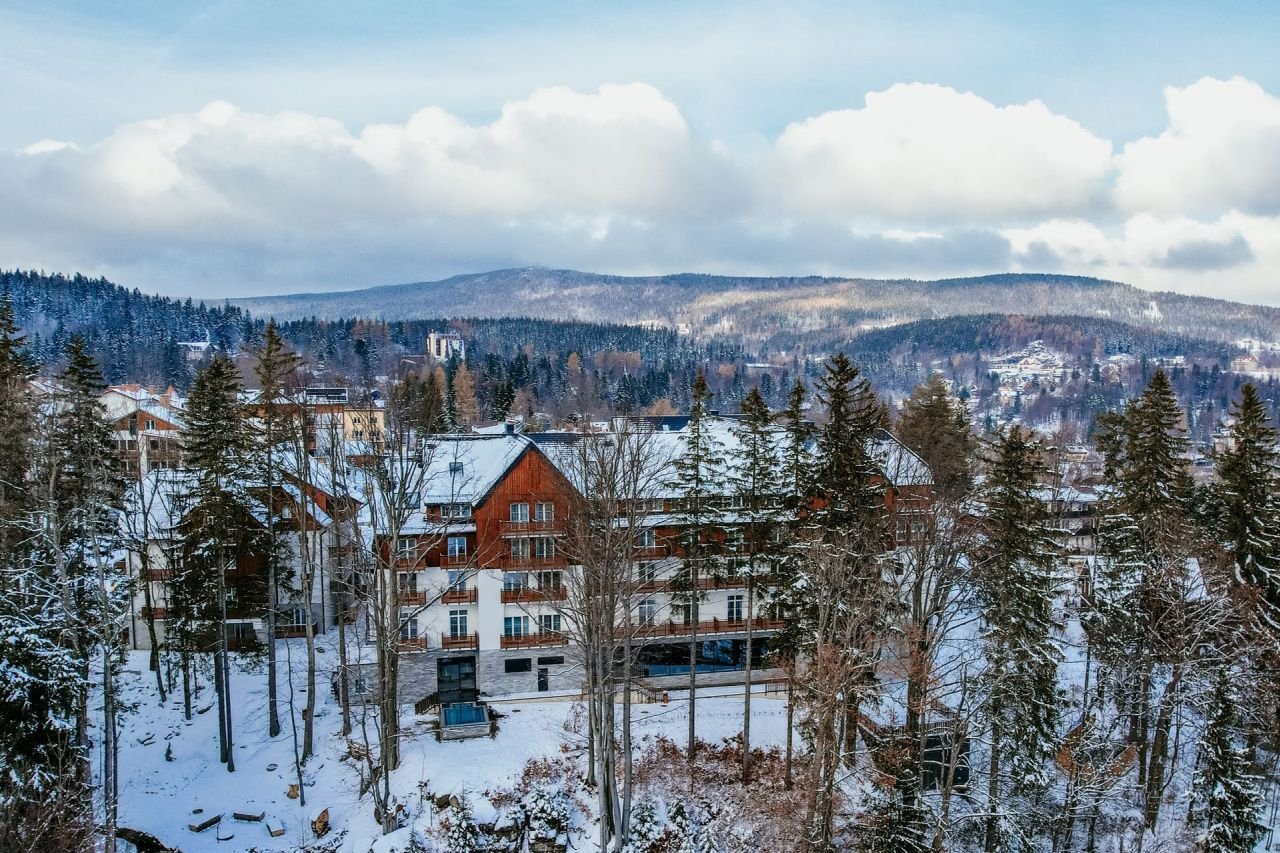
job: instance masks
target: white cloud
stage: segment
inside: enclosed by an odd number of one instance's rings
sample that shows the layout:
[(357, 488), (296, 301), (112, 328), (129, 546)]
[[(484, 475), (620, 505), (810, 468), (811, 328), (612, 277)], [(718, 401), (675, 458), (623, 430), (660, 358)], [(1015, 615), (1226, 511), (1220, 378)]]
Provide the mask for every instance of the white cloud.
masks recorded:
[[(402, 121), (356, 127), (298, 110), (263, 114), (214, 100), (202, 109), (121, 125), (100, 141), (78, 143), (46, 139), (0, 157), (0, 262), (109, 275), (127, 284), (206, 296), (358, 286), (527, 263), (621, 273), (695, 271), (790, 275), (809, 273), (927, 277), (1021, 269), (1100, 275), (1150, 287), (1168, 287), (1276, 302), (1280, 295), (1269, 270), (1280, 269), (1280, 217), (1267, 208), (1267, 188), (1280, 180), (1280, 153), (1240, 142), (1267, 138), (1277, 99), (1247, 81), (1204, 81), (1169, 93), (1170, 129), (1129, 145), (1115, 158), (1110, 144), (1037, 101), (1003, 106), (941, 86), (910, 84), (870, 93), (863, 108), (828, 112), (787, 126), (777, 139), (708, 139), (661, 90), (646, 84), (606, 85), (592, 91), (548, 87), (508, 103), (488, 122), (473, 122), (433, 105)], [(1234, 183), (1223, 157), (1251, 162), (1256, 179)], [(1220, 168), (1228, 176), (1220, 185), (1209, 179)]]
[(1253, 213), (1280, 213), (1280, 100), (1252, 81), (1237, 77), (1226, 81), (1206, 77), (1186, 87), (1167, 87), (1165, 93), (1169, 125), (1159, 136), (1143, 138), (1127, 144), (1117, 158), (1116, 203), (1125, 210), (1172, 214), (1217, 213), (1233, 208)]
[(905, 217), (931, 221), (956, 218), (969, 221), (1061, 213), (1086, 208), (1101, 194), (1111, 159), (1111, 144), (1037, 101), (1000, 107), (974, 94), (936, 85), (901, 84), (867, 95), (865, 108), (832, 111), (788, 126), (777, 142), (782, 196), (794, 210), (855, 216)]

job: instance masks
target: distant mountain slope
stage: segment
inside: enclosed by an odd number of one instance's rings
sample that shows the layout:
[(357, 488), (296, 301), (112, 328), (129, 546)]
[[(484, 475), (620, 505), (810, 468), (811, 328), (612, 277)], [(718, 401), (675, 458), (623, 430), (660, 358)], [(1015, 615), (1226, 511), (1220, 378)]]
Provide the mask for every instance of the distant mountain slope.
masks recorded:
[(601, 322), (687, 324), (700, 334), (732, 336), (751, 348), (826, 350), (877, 326), (966, 314), (1074, 315), (1104, 318), (1178, 334), (1228, 342), (1247, 336), (1280, 340), (1280, 308), (1247, 305), (1197, 296), (1145, 291), (1123, 283), (1078, 276), (1010, 274), (932, 281), (789, 277), (738, 277), (683, 274), (657, 277), (620, 277), (565, 270), (526, 268), (457, 276), (440, 281), (384, 286), (345, 292), (288, 295), (232, 300), (258, 316), (335, 318), (340, 316), (391, 319), (521, 316)]

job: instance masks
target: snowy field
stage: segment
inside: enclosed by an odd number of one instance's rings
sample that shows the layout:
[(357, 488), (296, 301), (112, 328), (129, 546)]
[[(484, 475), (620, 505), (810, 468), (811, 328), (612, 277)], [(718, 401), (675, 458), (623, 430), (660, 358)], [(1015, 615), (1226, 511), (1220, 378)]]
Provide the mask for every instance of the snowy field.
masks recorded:
[[(225, 853), (230, 850), (297, 851), (314, 842), (310, 819), (327, 807), (334, 832), (348, 830), (339, 850), (366, 853), (380, 833), (373, 819), (371, 797), (359, 798), (359, 765), (345, 756), (348, 742), (341, 735), (341, 710), (329, 689), (329, 671), (337, 661), (333, 647), (321, 639), (314, 756), (304, 771), (305, 804), (286, 795), (295, 781), (285, 643), (280, 648), (281, 736), (268, 739), (265, 673), (239, 660), (232, 687), (236, 771), (230, 774), (218, 760), (217, 721), (212, 685), (203, 683), (191, 722), (184, 720), (180, 690), (160, 706), (145, 652), (132, 652), (123, 686), (124, 699), (137, 706), (121, 722), (120, 826), (144, 831), (184, 853)], [(514, 784), (529, 760), (579, 755), (586, 739), (575, 728), (572, 701), (498, 703), (494, 707), (502, 716), (496, 737), (440, 743), (432, 730), (435, 717), (402, 713), (405, 734), (401, 765), (392, 778), (397, 798), (421, 816), (432, 811), (419, 794), (421, 782), (435, 795), (467, 791), (473, 794)], [(699, 738), (716, 744), (741, 732), (741, 689), (724, 688), (699, 695), (697, 711)], [(672, 692), (670, 705), (636, 705), (633, 733), (638, 745), (662, 735), (683, 744), (687, 725), (687, 695)], [(781, 745), (785, 738), (785, 704), (778, 695), (753, 697), (752, 736), (754, 746)], [(291, 640), (296, 707), (300, 712), (305, 702), (305, 645)], [(232, 812), (262, 813), (285, 828), (285, 835), (272, 839), (265, 824), (234, 821)], [(187, 825), (222, 813), (221, 825), (195, 834)], [(358, 707), (354, 708), (355, 738), (360, 739)]]

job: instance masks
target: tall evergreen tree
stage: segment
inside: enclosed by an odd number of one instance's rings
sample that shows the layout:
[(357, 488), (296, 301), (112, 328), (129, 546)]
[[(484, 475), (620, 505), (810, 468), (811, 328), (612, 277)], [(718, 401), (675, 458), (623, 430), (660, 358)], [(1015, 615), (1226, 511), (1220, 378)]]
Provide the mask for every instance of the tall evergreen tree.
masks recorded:
[(1256, 597), (1259, 615), (1274, 632), (1280, 635), (1280, 451), (1276, 430), (1269, 422), (1265, 406), (1253, 384), (1244, 384), (1239, 401), (1234, 408), (1227, 449), (1221, 453), (1218, 462), (1220, 481), (1217, 489), (1223, 508), (1223, 533), (1235, 566), (1235, 579)]
[(974, 442), (966, 411), (950, 393), (942, 375), (934, 372), (926, 381), (917, 387), (904, 403), (896, 429), (903, 443), (923, 459), (932, 473), (936, 490), (943, 497), (955, 500), (967, 491), (972, 481), (972, 463), (974, 452)]
[(1051, 535), (1049, 509), (1037, 493), (1042, 470), (1039, 443), (1025, 430), (1015, 425), (996, 440), (989, 462), (984, 490), (986, 541), (980, 552), (976, 577), (983, 621), (982, 634), (988, 664), (986, 716), (990, 731), (985, 849), (990, 853), (1008, 847), (1007, 833), (1029, 834), (1012, 805), (1022, 798), (1038, 796), (1047, 786), (1048, 763), (1052, 755), (1061, 703), (1056, 683), (1061, 655), (1053, 640), (1053, 603), (1057, 547)]
[[(227, 572), (236, 568), (239, 560), (253, 554), (261, 556), (261, 541), (252, 520), (252, 500), (243, 473), (254, 470), (254, 442), (238, 398), (242, 389), (234, 364), (221, 353), (196, 375), (186, 409), (185, 461), (191, 474), (191, 490), (182, 524), (183, 542), (182, 566), (173, 583), (174, 600), (179, 604), (179, 628), (198, 651), (213, 652), (214, 684), (218, 700), (220, 760), (234, 771), (233, 726), (231, 711), (227, 630), (228, 600)], [(237, 583), (234, 606), (252, 610), (256, 599), (265, 598), (265, 585)]]
[(721, 535), (722, 499), (725, 486), (723, 448), (712, 427), (709, 406), (712, 396), (703, 372), (698, 370), (693, 384), (689, 422), (685, 430), (683, 452), (675, 461), (673, 486), (679, 497), (679, 526), (678, 543), (682, 556), (681, 566), (673, 582), (673, 602), (683, 604), (690, 629), (688, 756), (690, 762), (694, 761), (696, 746), (695, 696), (699, 658), (699, 607), (703, 597), (703, 581), (715, 575), (718, 564), (718, 543)]
[(751, 693), (757, 578), (771, 573), (776, 559), (777, 534), (781, 533), (781, 494), (778, 430), (763, 396), (757, 386), (748, 393), (742, 404), (742, 418), (734, 425), (738, 449), (729, 477), (741, 510), (743, 540), (746, 556), (737, 558), (738, 573), (745, 578), (747, 590), (746, 598), (744, 659), (743, 759), (742, 784), (750, 783), (750, 757)]
[(296, 372), (302, 359), (289, 349), (278, 333), (275, 321), (271, 319), (265, 331), (261, 348), (257, 352), (254, 370), (260, 387), (258, 411), (262, 486), (265, 491), (266, 529), (265, 555), (266, 561), (266, 602), (268, 717), (268, 733), (270, 737), (279, 736), (281, 729), (278, 707), (276, 636), (276, 623), (278, 618), (280, 585), (287, 580), (280, 569), (281, 555), (284, 549), (283, 532), (277, 529), (276, 496), (281, 493), (280, 454), (294, 452), (289, 445), (303, 415), (301, 408), (290, 396), (296, 389)]
[(1193, 805), (1190, 824), (1197, 829), (1197, 848), (1205, 853), (1250, 853), (1265, 832), (1260, 822), (1263, 801), (1258, 778), (1249, 772), (1245, 751), (1237, 745), (1237, 699), (1231, 685), (1230, 676), (1224, 669), (1217, 674), (1207, 714), (1207, 723), (1201, 738), (1197, 768), (1193, 785)]

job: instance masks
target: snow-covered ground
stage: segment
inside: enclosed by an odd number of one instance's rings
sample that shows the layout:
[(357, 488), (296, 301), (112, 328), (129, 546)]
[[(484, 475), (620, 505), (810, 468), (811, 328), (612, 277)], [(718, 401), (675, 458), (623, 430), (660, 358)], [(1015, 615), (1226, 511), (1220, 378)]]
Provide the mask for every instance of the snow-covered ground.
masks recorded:
[[(217, 720), (213, 687), (204, 680), (192, 721), (185, 721), (180, 690), (161, 706), (145, 652), (132, 653), (122, 687), (125, 701), (137, 707), (123, 718), (121, 730), (120, 826), (141, 830), (186, 853), (225, 853), (230, 850), (295, 851), (314, 843), (310, 819), (327, 807), (334, 832), (348, 831), (339, 850), (365, 853), (379, 836), (370, 797), (359, 798), (359, 765), (347, 757), (348, 742), (340, 736), (341, 711), (329, 688), (329, 671), (338, 657), (330, 644), (321, 639), (314, 756), (304, 771), (306, 805), (286, 795), (296, 780), (284, 643), (280, 647), (281, 736), (268, 738), (265, 671), (239, 660), (232, 681), (236, 771), (231, 773), (218, 761)], [(531, 759), (577, 756), (586, 741), (574, 724), (574, 702), (557, 701), (498, 704), (494, 708), (503, 715), (496, 738), (438, 742), (431, 727), (435, 717), (401, 714), (405, 732), (401, 766), (393, 776), (393, 792), (418, 815), (430, 814), (430, 805), (421, 802), (420, 782), (434, 795), (511, 787)], [(714, 743), (740, 733), (742, 689), (724, 688), (699, 694), (697, 708), (699, 738)], [(639, 744), (663, 735), (683, 744), (687, 725), (687, 694), (672, 692), (670, 704), (636, 705), (633, 732)], [(758, 747), (781, 745), (785, 738), (785, 706), (780, 696), (753, 696), (752, 741)], [(305, 702), (305, 646), (293, 640), (288, 650), (294, 665), (295, 706), (300, 712)], [(231, 815), (235, 812), (264, 813), (286, 829), (284, 836), (272, 839), (263, 823), (236, 822)], [(222, 825), (196, 834), (187, 825), (221, 813)]]

